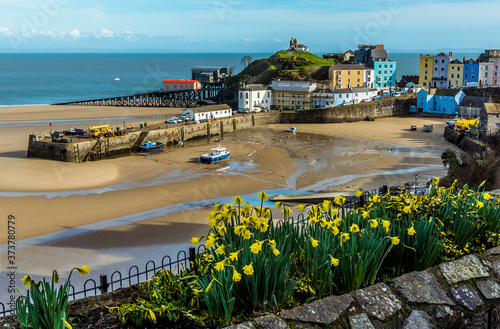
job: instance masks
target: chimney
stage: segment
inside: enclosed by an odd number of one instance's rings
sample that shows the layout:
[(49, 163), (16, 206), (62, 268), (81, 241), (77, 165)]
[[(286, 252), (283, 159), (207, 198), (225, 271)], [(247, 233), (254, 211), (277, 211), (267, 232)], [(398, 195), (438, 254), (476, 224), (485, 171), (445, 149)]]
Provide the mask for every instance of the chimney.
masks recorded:
[(375, 49), (384, 49), (384, 45), (382, 44), (377, 44), (379, 45), (375, 45)]
[(465, 63), (466, 59), (464, 55), (463, 58), (463, 63)]
[(453, 52), (450, 51), (449, 54), (450, 60), (452, 60), (453, 56)]

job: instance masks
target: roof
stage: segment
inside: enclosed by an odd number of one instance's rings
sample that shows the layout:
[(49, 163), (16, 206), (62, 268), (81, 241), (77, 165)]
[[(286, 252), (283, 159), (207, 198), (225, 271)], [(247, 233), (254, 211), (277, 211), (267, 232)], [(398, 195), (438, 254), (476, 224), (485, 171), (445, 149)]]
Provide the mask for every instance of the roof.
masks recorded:
[(356, 88), (352, 88), (352, 92), (369, 92), (370, 90), (369, 88), (363, 87), (354, 87)]
[(297, 91), (312, 92), (315, 88), (316, 90), (316, 83), (311, 83), (308, 81), (285, 81), (273, 80), (271, 84), (271, 88), (274, 90), (293, 91)]
[(211, 73), (218, 70), (226, 68), (227, 70), (227, 67), (223, 67), (207, 66), (196, 66), (191, 69), (191, 71), (195, 71), (193, 70), (207, 72)]
[(373, 49), (371, 52), (371, 57), (374, 59), (388, 59), (388, 52), (384, 49)]
[[(443, 96), (455, 96), (462, 90), (460, 89), (433, 89), (432, 88), (431, 93), (432, 94)], [(434, 92), (433, 94), (432, 92), (433, 90)]]
[(483, 97), (473, 96), (465, 96), (461, 101), (458, 106), (469, 107), (484, 108), (485, 104)]
[(330, 88), (318, 88), (314, 90), (313, 93), (327, 93), (332, 94), (333, 92), (334, 91)]
[(484, 105), (486, 110), (488, 114), (500, 114), (500, 104), (498, 103), (485, 103)]
[(162, 82), (165, 83), (194, 83), (198, 82), (199, 84), (199, 81), (197, 80), (178, 80), (170, 79), (166, 79)]
[(442, 52), (438, 54), (434, 57), (443, 57), (441, 56), (450, 57), (448, 55), (443, 52)]
[(354, 92), (350, 89), (337, 89), (333, 91), (335, 92), (333, 93), (338, 94), (352, 93)]
[(225, 110), (232, 110), (232, 108), (226, 104), (220, 104), (216, 105), (206, 106), (200, 107), (190, 108), (194, 113), (211, 112)]
[(335, 64), (331, 66), (333, 69), (334, 70), (364, 70), (364, 68), (362, 65), (358, 64)]
[(302, 44), (300, 44), (296, 47), (299, 48), (308, 48), (308, 47)]
[(462, 62), (460, 60), (456, 59), (452, 61), (451, 60), (450, 64), (462, 64)]

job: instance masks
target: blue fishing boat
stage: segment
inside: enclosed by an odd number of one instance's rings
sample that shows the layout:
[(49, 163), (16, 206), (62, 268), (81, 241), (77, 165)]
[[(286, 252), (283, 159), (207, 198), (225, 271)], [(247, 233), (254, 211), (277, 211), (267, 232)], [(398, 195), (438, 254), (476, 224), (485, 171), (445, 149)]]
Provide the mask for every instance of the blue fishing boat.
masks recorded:
[(230, 151), (226, 150), (226, 148), (222, 147), (220, 145), (216, 148), (213, 148), (211, 153), (204, 154), (200, 156), (200, 162), (202, 163), (206, 163), (210, 164), (222, 161), (228, 159), (230, 156)]
[(148, 141), (146, 142), (140, 146), (140, 150), (143, 152), (148, 151), (158, 150), (162, 148), (163, 147), (163, 143), (161, 142), (154, 142)]

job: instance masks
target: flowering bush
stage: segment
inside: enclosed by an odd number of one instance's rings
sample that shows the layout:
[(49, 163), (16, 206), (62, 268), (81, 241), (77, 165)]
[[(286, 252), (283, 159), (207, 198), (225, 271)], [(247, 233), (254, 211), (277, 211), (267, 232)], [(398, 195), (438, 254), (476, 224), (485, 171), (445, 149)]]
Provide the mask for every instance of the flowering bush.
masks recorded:
[[(293, 210), (276, 201), (275, 206), (283, 215), (283, 221), (274, 222), (270, 208), (262, 207), (269, 196), (262, 192), (258, 196), (261, 201), (259, 206), (245, 205), (239, 196), (234, 197), (234, 204), (215, 205), (209, 215), (209, 230), (206, 236), (192, 238), (192, 244), (197, 245), (204, 240), (204, 248), (191, 266), (195, 280), (190, 283), (195, 296), (203, 296), (206, 305), (196, 306), (197, 311), (209, 313), (212, 317), (227, 324), (231, 322), (235, 311), (245, 314), (279, 309), (338, 293), (349, 292), (374, 283), (383, 276), (394, 276), (417, 270), (424, 270), (444, 260), (451, 260), (471, 252), (480, 252), (499, 244), (500, 220), (500, 197), (494, 199), (490, 194), (466, 188), (458, 189), (455, 183), (451, 188), (438, 187), (438, 179), (434, 179), (427, 195), (398, 194), (371, 195), (363, 207), (346, 206), (346, 198), (340, 196), (317, 205), (297, 205), (298, 212), (306, 215), (305, 220), (295, 222), (291, 216)], [(355, 197), (359, 198), (364, 194), (358, 190)]]

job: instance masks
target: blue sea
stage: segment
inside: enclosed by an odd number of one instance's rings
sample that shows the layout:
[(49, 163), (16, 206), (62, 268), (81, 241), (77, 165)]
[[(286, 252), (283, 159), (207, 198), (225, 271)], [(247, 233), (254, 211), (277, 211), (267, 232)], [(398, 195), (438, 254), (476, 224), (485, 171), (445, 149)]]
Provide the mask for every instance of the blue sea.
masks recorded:
[[(158, 90), (162, 88), (162, 80), (167, 79), (191, 79), (191, 68), (198, 66), (223, 66), (235, 68), (235, 73), (239, 73), (243, 68), (241, 57), (248, 54), (236, 53), (160, 54), (156, 53), (146, 54), (133, 53), (129, 54), (89, 53), (80, 54), (72, 53), (57, 54), (49, 53), (32, 53), (14, 54), (0, 53), (0, 106), (47, 104), (119, 96), (123, 96)], [(397, 80), (403, 75), (418, 75), (419, 63), (419, 54), (409, 53), (390, 53), (391, 60), (397, 60)], [(253, 59), (269, 57), (272, 53), (256, 53), (251, 55)], [(464, 55), (475, 58), (479, 54), (457, 54), (454, 58), (460, 58)], [(121, 80), (115, 81), (115, 77)]]

